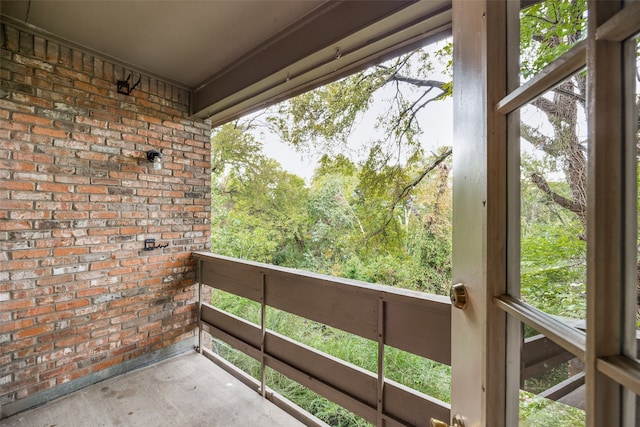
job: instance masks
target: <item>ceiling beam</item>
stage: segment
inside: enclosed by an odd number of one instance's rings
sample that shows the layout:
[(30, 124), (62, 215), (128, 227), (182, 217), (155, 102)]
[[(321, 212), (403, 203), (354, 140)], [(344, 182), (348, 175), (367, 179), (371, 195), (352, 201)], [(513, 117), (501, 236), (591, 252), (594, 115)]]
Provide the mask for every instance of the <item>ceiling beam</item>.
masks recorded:
[[(241, 103), (265, 105), (260, 101), (268, 91), (271, 97), (279, 91), (292, 95), (293, 86), (310, 89), (310, 80), (317, 81), (319, 73), (313, 69), (323, 67), (323, 73), (333, 75), (321, 81), (326, 83), (351, 64), (360, 63), (374, 54), (372, 47), (379, 52), (385, 52), (390, 44), (400, 48), (403, 43), (399, 38), (411, 39), (420, 33), (424, 38), (431, 28), (417, 27), (426, 19), (445, 15), (450, 9), (450, 2), (380, 1), (328, 2), (317, 10), (312, 16), (251, 52), (195, 89), (193, 93), (193, 116), (207, 118), (226, 111), (224, 121), (237, 114), (238, 108), (232, 114), (229, 109)], [(447, 22), (433, 21), (432, 26), (450, 25), (450, 11)], [(412, 27), (415, 34), (405, 31)]]

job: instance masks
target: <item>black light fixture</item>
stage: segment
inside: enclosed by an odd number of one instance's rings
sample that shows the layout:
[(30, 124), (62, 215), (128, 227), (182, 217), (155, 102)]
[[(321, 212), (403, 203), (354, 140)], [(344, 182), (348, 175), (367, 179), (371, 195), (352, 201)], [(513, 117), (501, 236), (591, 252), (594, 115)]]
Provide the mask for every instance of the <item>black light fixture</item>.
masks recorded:
[(131, 74), (130, 73), (126, 80), (118, 80), (117, 83), (117, 92), (121, 94), (127, 95), (129, 96), (134, 89), (139, 85), (141, 81), (141, 76), (138, 80), (132, 87), (129, 82), (131, 78)]
[(154, 150), (149, 150), (147, 153), (147, 159), (151, 162), (153, 163), (153, 168), (156, 170), (160, 170), (162, 167), (161, 161), (162, 157), (162, 153), (158, 151)]

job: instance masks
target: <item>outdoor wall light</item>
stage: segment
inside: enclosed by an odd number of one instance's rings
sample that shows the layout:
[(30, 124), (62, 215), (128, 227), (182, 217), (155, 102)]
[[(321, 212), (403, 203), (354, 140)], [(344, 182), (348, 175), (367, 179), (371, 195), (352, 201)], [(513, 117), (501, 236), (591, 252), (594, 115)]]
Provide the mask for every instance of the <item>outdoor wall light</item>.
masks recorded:
[(149, 150), (147, 153), (147, 159), (154, 164), (153, 165), (154, 170), (160, 170), (162, 167), (161, 158), (162, 160), (162, 153), (159, 152), (155, 150)]
[(131, 92), (139, 85), (141, 81), (141, 76), (138, 80), (132, 87), (129, 82), (131, 78), (131, 74), (130, 73), (126, 80), (118, 80), (117, 83), (117, 92), (121, 94), (127, 95), (131, 95)]

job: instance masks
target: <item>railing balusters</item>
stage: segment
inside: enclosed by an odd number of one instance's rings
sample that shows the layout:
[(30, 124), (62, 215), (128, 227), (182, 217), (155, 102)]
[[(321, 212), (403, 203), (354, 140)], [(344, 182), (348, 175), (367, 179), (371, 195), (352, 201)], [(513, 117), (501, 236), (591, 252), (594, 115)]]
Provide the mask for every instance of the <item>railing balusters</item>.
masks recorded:
[[(448, 404), (390, 380), (385, 376), (385, 352), (387, 343), (396, 348), (446, 364), (450, 359), (449, 351), (450, 303), (448, 298), (290, 269), (205, 253), (193, 253), (198, 262), (199, 300), (199, 324), (203, 330), (253, 358), (261, 364), (261, 379), (254, 382), (256, 390), (270, 401), (272, 395), (266, 383), (266, 367), (271, 368), (380, 427), (392, 427), (406, 425), (426, 426), (430, 417), (445, 419), (449, 418), (450, 408)], [(319, 322), (376, 342), (378, 353), (377, 373), (371, 372), (268, 330), (266, 312), (268, 307), (286, 311), (306, 319)], [(261, 303), (260, 324), (252, 323), (203, 302), (203, 286), (210, 286)]]
[(384, 300), (381, 296), (378, 301), (377, 314), (378, 349), (377, 394), (377, 427), (384, 427), (383, 410), (384, 412), (383, 400), (385, 376), (385, 365), (384, 361), (385, 347), (385, 304)]
[(266, 376), (265, 349), (266, 327), (266, 292), (267, 276), (263, 271), (261, 274), (261, 393), (263, 397), (266, 397)]
[(204, 332), (202, 326), (202, 310), (203, 286), (201, 278), (202, 265), (203, 261), (201, 258), (197, 262), (198, 267), (196, 273), (196, 278), (198, 285), (198, 350), (202, 355), (203, 351), (203, 336)]

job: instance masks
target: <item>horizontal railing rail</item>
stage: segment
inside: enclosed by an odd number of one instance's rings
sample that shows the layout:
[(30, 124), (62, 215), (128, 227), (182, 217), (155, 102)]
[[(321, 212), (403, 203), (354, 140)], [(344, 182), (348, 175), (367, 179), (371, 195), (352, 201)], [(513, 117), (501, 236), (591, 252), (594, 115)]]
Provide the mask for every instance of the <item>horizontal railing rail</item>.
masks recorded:
[[(243, 260), (207, 253), (198, 252), (193, 254), (196, 261), (200, 287), (211, 287), (261, 303), (262, 325), (247, 321), (201, 300), (199, 322), (200, 329), (269, 367), (356, 414), (373, 424), (391, 426), (399, 425), (428, 426), (430, 418), (449, 419), (450, 411), (449, 404), (385, 378), (383, 364), (386, 345), (448, 365), (451, 359), (451, 305), (450, 298)], [(266, 307), (271, 307), (369, 339), (378, 343), (378, 371), (374, 373), (319, 351), (268, 329), (264, 323)], [(549, 369), (571, 359), (572, 355), (540, 334), (524, 341), (522, 357), (522, 380), (539, 376)], [(557, 399), (584, 383), (580, 375), (573, 380), (549, 390), (549, 397)], [(200, 346), (201, 351), (214, 361), (221, 362), (216, 355)], [(264, 375), (261, 382), (253, 386), (265, 396)]]
[[(384, 354), (386, 345), (445, 364), (450, 365), (451, 305), (448, 298), (258, 263), (205, 253), (193, 253), (198, 265), (198, 281), (201, 286), (208, 286), (258, 302), (264, 307), (271, 307), (351, 333), (378, 343), (378, 369), (376, 374), (307, 346), (266, 328), (263, 322), (259, 325), (240, 318), (201, 300), (199, 325), (201, 329), (311, 390), (340, 405), (373, 424), (389, 426), (428, 426), (430, 418), (450, 419), (450, 405), (384, 377)], [(260, 387), (264, 393), (264, 382)]]

